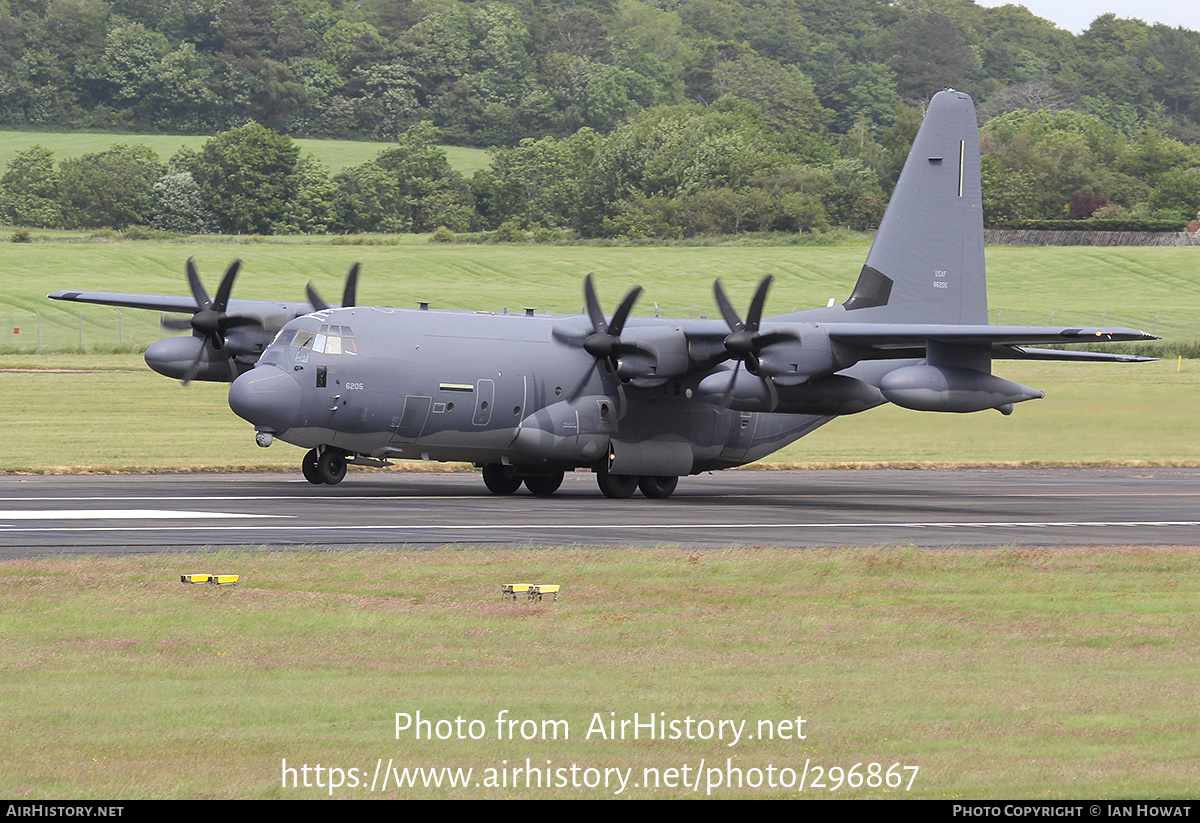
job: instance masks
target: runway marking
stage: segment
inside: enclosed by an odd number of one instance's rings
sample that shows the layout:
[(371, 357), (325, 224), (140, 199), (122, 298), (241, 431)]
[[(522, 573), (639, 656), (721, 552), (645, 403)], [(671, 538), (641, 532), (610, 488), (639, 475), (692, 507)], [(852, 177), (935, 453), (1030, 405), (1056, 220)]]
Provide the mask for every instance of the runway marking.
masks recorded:
[(36, 510), (5, 512), (0, 512), (0, 520), (79, 520), (102, 519), (133, 519), (142, 520), (165, 519), (240, 518), (264, 518), (291, 517), (286, 515), (249, 514), (203, 511), (189, 511), (142, 509), (88, 509), (84, 510)]
[[(633, 529), (682, 531), (725, 529), (865, 529), (888, 528), (892, 529), (1080, 528), (1200, 527), (1200, 521), (1019, 521), (982, 522), (885, 522), (863, 523), (789, 523), (775, 524), (753, 523), (623, 524), (614, 528), (611, 523), (581, 524), (532, 524), (486, 525), (464, 524), (422, 525), (418, 524), (350, 525), (316, 524), (291, 526), (274, 524), (267, 526), (272, 532), (357, 531), (479, 531), (506, 532), (514, 530), (533, 531), (581, 531), (601, 528), (615, 532)], [(151, 527), (111, 526), (52, 528), (48, 527), (12, 527), (9, 531), (32, 532), (108, 532), (203, 531), (207, 532), (259, 530), (254, 526), (214, 526), (172, 526)]]
[[(198, 501), (209, 502), (292, 501), (296, 500), (329, 502), (350, 501), (425, 501), (474, 499), (479, 502), (509, 505), (514, 498), (506, 496), (460, 494), (448, 495), (390, 493), (374, 495), (222, 495), (150, 496), (0, 496), (0, 503), (147, 501)], [(680, 492), (674, 500), (699, 502), (723, 499), (786, 498), (791, 499), (826, 499), (835, 494), (839, 500), (895, 496), (887, 492), (851, 492), (793, 493), (780, 492), (731, 493), (696, 493)], [(955, 493), (951, 500), (974, 498), (1049, 498), (1150, 497), (1155, 498), (1200, 496), (1200, 492), (1172, 492), (1148, 490), (1143, 492), (1125, 492), (1001, 493), (977, 492)], [(937, 496), (937, 490), (925, 490), (916, 495), (902, 495), (922, 497)], [(536, 498), (523, 496), (517, 499), (536, 503)]]

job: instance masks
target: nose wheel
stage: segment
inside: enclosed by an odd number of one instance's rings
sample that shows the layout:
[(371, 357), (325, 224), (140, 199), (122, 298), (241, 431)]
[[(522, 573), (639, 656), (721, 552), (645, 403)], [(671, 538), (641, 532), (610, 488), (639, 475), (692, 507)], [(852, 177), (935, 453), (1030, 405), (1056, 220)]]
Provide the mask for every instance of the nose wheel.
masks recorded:
[(328, 447), (320, 451), (313, 449), (306, 453), (301, 463), (302, 472), (306, 480), (317, 485), (325, 484), (334, 485), (339, 484), (346, 475), (347, 465), (345, 453), (339, 449)]

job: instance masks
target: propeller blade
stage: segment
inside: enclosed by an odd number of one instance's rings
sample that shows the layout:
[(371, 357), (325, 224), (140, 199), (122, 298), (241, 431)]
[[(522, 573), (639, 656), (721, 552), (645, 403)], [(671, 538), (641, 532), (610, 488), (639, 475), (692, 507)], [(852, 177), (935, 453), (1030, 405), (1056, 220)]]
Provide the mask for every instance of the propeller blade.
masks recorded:
[(730, 374), (730, 379), (724, 396), (722, 402), (722, 406), (726, 409), (730, 408), (736, 384), (738, 372), (743, 364), (739, 360)]
[(768, 292), (774, 277), (768, 273), (762, 280), (757, 288), (749, 309), (745, 326), (749, 331), (758, 332)]
[(188, 259), (186, 266), (187, 277), (192, 292), (197, 304), (197, 309), (202, 309), (211, 305), (211, 301), (200, 280), (195, 263), (194, 257)]
[(718, 307), (726, 323), (732, 331), (741, 331), (744, 327), (740, 317), (729, 300), (718, 278), (714, 283), (714, 292)]
[(635, 286), (625, 297), (614, 314), (606, 333), (618, 338), (620, 334), (635, 302), (643, 290), (641, 286)]
[(201, 345), (198, 347), (196, 355), (182, 379), (182, 385), (187, 386), (194, 380), (199, 371), (204, 355), (206, 342), (201, 340)]
[(346, 282), (343, 294), (342, 303), (342, 307), (352, 307), (356, 305), (356, 299), (357, 285), (360, 268), (360, 263), (356, 262), (352, 266), (347, 276)]
[(233, 283), (242, 264), (241, 259), (235, 259), (228, 268), (218, 288), (217, 297), (213, 302), (212, 306), (217, 312), (224, 313), (226, 310)]
[(161, 320), (162, 328), (175, 331), (192, 331), (192, 326), (190, 320), (171, 318), (165, 318)]
[(582, 393), (591, 379), (593, 374), (601, 361), (597, 360), (586, 370), (582, 379), (567, 396), (568, 402), (574, 402)]
[(310, 303), (315, 311), (322, 311), (331, 308), (321, 297), (315, 288), (311, 280), (306, 287), (306, 294)]
[(608, 326), (599, 303), (594, 287), (590, 272), (585, 278), (584, 285), (586, 308), (594, 329), (598, 333), (602, 333), (606, 331)]

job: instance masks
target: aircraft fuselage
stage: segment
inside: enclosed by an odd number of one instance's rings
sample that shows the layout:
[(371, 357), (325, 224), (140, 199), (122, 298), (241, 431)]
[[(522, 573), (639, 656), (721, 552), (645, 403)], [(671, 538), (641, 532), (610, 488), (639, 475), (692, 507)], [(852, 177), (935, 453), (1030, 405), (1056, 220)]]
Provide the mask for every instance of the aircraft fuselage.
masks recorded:
[[(561, 317), (359, 307), (324, 310), (288, 323), (252, 370), (237, 379), (230, 391), (231, 408), (263, 432), (303, 448), (332, 448), (376, 459), (431, 460), (510, 465), (524, 471), (563, 471), (609, 460), (616, 474), (682, 475), (739, 465), (764, 457), (825, 423), (829, 416), (744, 412), (724, 408), (698, 397), (699, 376), (669, 381), (655, 388), (618, 387), (618, 379), (581, 349), (564, 346), (552, 337), (554, 325)], [(680, 321), (646, 320), (639, 324), (679, 325)], [(638, 445), (624, 452), (623, 442)]]

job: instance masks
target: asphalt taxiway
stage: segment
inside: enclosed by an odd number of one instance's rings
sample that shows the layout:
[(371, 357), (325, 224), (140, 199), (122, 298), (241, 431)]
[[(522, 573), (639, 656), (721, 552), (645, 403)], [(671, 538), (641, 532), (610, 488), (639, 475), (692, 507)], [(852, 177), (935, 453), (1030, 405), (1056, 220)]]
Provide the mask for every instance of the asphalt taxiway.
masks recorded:
[(106, 555), (149, 553), (212, 547), (336, 547), (374, 545), (419, 548), (451, 544), (490, 545), (774, 546), (789, 547), (900, 545), (939, 547), (1130, 545), (1200, 546), (1200, 468), (976, 468), (943, 470), (732, 471), (684, 478), (669, 501), (604, 499), (589, 472), (569, 474), (557, 496), (537, 499), (523, 490), (508, 498), (487, 494), (478, 473), (351, 473), (339, 487), (311, 486), (296, 473), (0, 477), (0, 558), (71, 554)]

